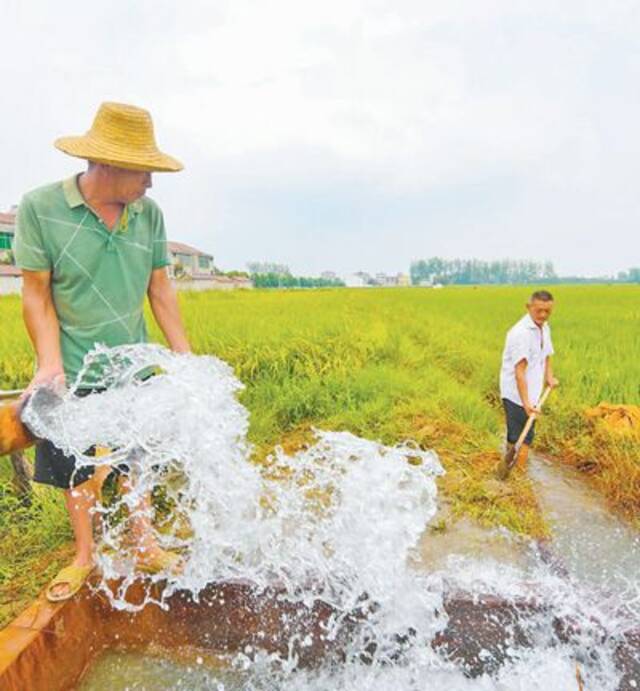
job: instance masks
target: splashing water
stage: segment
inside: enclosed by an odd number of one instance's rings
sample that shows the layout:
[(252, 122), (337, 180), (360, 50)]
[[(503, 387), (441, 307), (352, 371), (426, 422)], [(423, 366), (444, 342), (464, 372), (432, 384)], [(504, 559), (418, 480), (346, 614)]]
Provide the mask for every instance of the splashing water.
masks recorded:
[[(527, 570), (476, 560), (451, 558), (445, 570), (424, 574), (408, 568), (408, 556), (437, 509), (435, 477), (443, 473), (436, 454), (407, 443), (392, 448), (342, 432), (317, 431), (317, 443), (289, 457), (278, 448), (263, 469), (250, 462), (251, 448), (247, 441), (248, 413), (235, 397), (242, 387), (227, 364), (216, 358), (174, 354), (159, 346), (141, 345), (98, 349), (86, 358), (85, 369), (101, 366), (103, 393), (80, 398), (71, 390), (53, 407), (43, 389), (33, 395), (23, 414), (25, 421), (36, 434), (76, 457), (79, 465), (127, 466), (129, 488), (98, 504), (102, 531), (97, 557), (103, 576), (101, 586), (117, 608), (135, 608), (125, 597), (135, 578), (136, 549), (130, 538), (132, 518), (145, 513), (160, 545), (184, 553), (186, 566), (181, 575), (159, 574), (151, 580), (168, 580), (161, 596), (150, 594), (138, 607), (154, 602), (162, 607), (175, 590), (186, 589), (196, 594), (213, 580), (247, 579), (264, 588), (277, 582), (291, 599), (311, 604), (318, 599), (345, 613), (358, 607), (367, 609), (367, 625), (350, 640), (342, 664), (330, 663), (312, 671), (297, 669), (294, 652), (286, 660), (258, 652), (236, 655), (233, 664), (242, 676), (242, 689), (296, 691), (418, 689), (548, 690), (577, 688), (574, 662), (580, 658), (587, 688), (616, 689), (620, 675), (614, 664), (615, 634), (604, 645), (597, 620), (616, 633), (629, 624), (619, 612), (601, 611), (597, 598), (573, 582), (555, 575), (534, 555)], [(524, 626), (533, 646), (512, 645), (506, 665), (473, 681), (431, 648), (430, 643), (447, 621), (441, 615), (444, 590), (497, 594), (510, 601), (534, 596), (577, 624), (580, 632), (562, 644), (555, 637), (546, 615), (533, 616)], [(204, 689), (232, 689), (212, 673)], [(96, 458), (87, 452), (94, 444), (110, 451)], [(410, 642), (398, 656), (398, 637), (409, 635)], [(116, 593), (107, 582), (122, 579)]]

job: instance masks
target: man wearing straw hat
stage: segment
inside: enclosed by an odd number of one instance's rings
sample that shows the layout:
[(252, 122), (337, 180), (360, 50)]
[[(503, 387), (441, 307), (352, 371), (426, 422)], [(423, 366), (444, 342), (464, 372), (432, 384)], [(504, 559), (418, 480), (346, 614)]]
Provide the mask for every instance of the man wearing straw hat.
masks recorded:
[[(91, 128), (85, 135), (59, 138), (54, 145), (65, 153), (89, 161), (87, 170), (64, 181), (41, 187), (26, 194), (19, 205), (14, 251), (17, 263), (23, 271), (23, 315), (37, 357), (37, 370), (30, 386), (76, 381), (86, 355), (98, 342), (110, 347), (147, 341), (143, 309), (145, 294), (149, 299), (153, 314), (170, 347), (177, 352), (189, 352), (189, 345), (179, 312), (177, 300), (165, 269), (169, 264), (164, 223), (160, 208), (144, 194), (152, 186), (151, 172), (177, 172), (184, 166), (159, 150), (156, 144), (149, 112), (126, 104), (102, 103)], [(71, 565), (62, 570), (46, 590), (50, 601), (69, 599), (78, 591), (93, 567), (94, 551), (91, 510), (95, 505), (103, 475), (90, 468), (75, 468), (75, 460), (44, 440), (36, 449), (34, 480), (64, 489), (66, 503), (75, 537), (76, 555)], [(143, 510), (131, 522), (137, 542), (139, 568), (149, 572), (171, 571), (179, 565), (179, 556), (161, 549), (153, 537)], [(76, 382), (80, 395), (95, 391), (95, 382), (85, 380)]]

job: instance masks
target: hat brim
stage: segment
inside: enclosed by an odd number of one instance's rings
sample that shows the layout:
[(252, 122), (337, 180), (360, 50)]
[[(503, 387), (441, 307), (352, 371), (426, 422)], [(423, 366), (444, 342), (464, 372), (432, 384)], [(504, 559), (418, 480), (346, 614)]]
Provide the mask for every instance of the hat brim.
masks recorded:
[(160, 151), (153, 151), (141, 153), (120, 151), (101, 142), (88, 135), (58, 138), (53, 144), (56, 148), (69, 155), (79, 158), (126, 169), (151, 172), (178, 172), (184, 168), (183, 164), (176, 159)]

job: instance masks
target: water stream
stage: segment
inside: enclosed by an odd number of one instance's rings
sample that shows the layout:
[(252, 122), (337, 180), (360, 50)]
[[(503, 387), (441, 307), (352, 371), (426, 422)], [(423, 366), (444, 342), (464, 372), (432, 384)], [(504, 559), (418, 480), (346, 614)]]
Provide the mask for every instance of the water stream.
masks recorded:
[(243, 691), (245, 678), (241, 673), (226, 669), (210, 669), (197, 661), (191, 665), (178, 663), (152, 656), (128, 652), (108, 652), (101, 657), (83, 680), (79, 691), (165, 691), (177, 689), (184, 691), (197, 691), (201, 689), (210, 689), (214, 691)]
[(610, 597), (613, 602), (623, 603), (632, 610), (640, 621), (640, 593), (638, 586), (640, 575), (640, 534), (616, 517), (608, 510), (602, 498), (579, 477), (577, 471), (560, 463), (534, 456), (530, 459), (529, 474), (534, 481), (541, 506), (551, 525), (553, 538), (552, 549), (572, 579), (596, 590), (604, 597)]
[[(424, 559), (425, 529), (437, 511), (436, 477), (443, 472), (435, 453), (419, 449), (410, 442), (392, 448), (342, 432), (318, 431), (316, 443), (291, 457), (277, 449), (266, 471), (252, 464), (246, 435), (250, 416), (235, 398), (242, 385), (227, 365), (214, 357), (178, 356), (156, 346), (127, 346), (113, 350), (98, 349), (87, 362), (88, 367), (100, 366), (108, 392), (80, 399), (70, 392), (57, 402), (44, 391), (34, 394), (24, 414), (31, 428), (86, 464), (128, 465), (132, 487), (101, 504), (102, 532), (98, 557), (104, 580), (100, 587), (118, 608), (131, 608), (125, 593), (135, 578), (135, 550), (130, 543), (131, 515), (147, 512), (161, 545), (183, 553), (187, 565), (182, 575), (158, 574), (154, 580), (168, 579), (159, 607), (176, 590), (185, 588), (197, 594), (212, 579), (243, 578), (262, 586), (278, 583), (290, 600), (310, 604), (319, 600), (345, 613), (357, 606), (368, 613), (367, 625), (349, 640), (340, 666), (330, 662), (311, 670), (299, 668), (294, 646), (285, 658), (262, 654), (259, 650), (238, 653), (225, 671), (178, 666), (129, 655), (125, 676), (123, 658), (108, 658), (86, 682), (86, 689), (149, 689), (172, 688), (259, 691), (381, 690), (494, 691), (577, 689), (576, 662), (580, 663), (587, 690), (615, 691), (621, 675), (614, 665), (615, 636), (603, 643), (594, 620), (613, 633), (626, 630), (635, 616), (640, 586), (636, 560), (619, 564), (619, 557), (634, 540), (614, 549), (607, 542), (607, 528), (592, 542), (588, 532), (595, 519), (570, 522), (567, 517), (580, 511), (581, 500), (555, 497), (550, 471), (535, 460), (532, 469), (546, 503), (558, 513), (557, 547), (569, 564), (569, 577), (549, 566), (533, 545), (518, 545), (523, 558), (507, 560), (488, 550), (459, 550), (435, 562)], [(447, 623), (441, 615), (444, 592), (458, 589), (473, 594), (494, 594), (507, 601), (533, 597), (576, 624), (577, 632), (569, 641), (559, 642), (546, 615), (533, 616), (523, 625), (534, 646), (511, 644), (506, 663), (491, 673), (472, 679), (429, 645)], [(85, 452), (95, 443), (112, 451), (97, 460)], [(118, 576), (124, 580), (116, 593), (107, 588), (107, 579)], [(588, 553), (601, 555), (602, 565), (587, 569)], [(398, 638), (410, 632), (410, 642), (398, 656)], [(342, 622), (336, 615), (325, 634), (331, 638)], [(145, 498), (154, 493), (156, 508)], [(151, 367), (157, 376), (143, 379)]]

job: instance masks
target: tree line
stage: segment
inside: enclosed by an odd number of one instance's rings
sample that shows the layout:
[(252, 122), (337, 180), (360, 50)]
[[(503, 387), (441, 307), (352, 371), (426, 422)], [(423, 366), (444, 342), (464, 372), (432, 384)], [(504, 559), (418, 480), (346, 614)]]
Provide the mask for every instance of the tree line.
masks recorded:
[(558, 279), (551, 261), (541, 262), (527, 260), (521, 261), (508, 259), (504, 260), (486, 261), (475, 259), (456, 259), (448, 260), (437, 257), (413, 261), (410, 268), (411, 281), (413, 285), (428, 284), (459, 284), (463, 285), (478, 284), (496, 284), (554, 282)]
[(251, 278), (256, 288), (311, 288), (334, 287), (342, 287), (346, 284), (341, 280), (337, 278), (294, 276), (287, 265), (270, 262), (256, 262), (247, 263)]
[(640, 283), (640, 268), (634, 267), (630, 268), (626, 271), (619, 272), (618, 277), (618, 281), (622, 282), (635, 283)]
[(290, 274), (282, 274), (271, 272), (263, 274), (257, 273), (250, 276), (256, 288), (311, 288), (334, 287), (341, 287), (345, 285), (344, 282), (338, 279), (330, 279), (318, 277), (314, 277), (294, 276)]
[[(517, 260), (508, 259), (487, 261), (476, 259), (446, 259), (434, 257), (413, 261), (410, 267), (411, 285), (441, 285), (516, 284), (599, 283), (605, 281), (625, 283), (640, 283), (640, 268), (632, 268), (618, 273), (617, 278), (604, 277), (558, 276), (551, 261)], [(346, 284), (340, 279), (334, 278), (294, 276), (287, 265), (265, 262), (253, 262), (247, 265), (256, 288), (300, 288), (341, 287)]]

